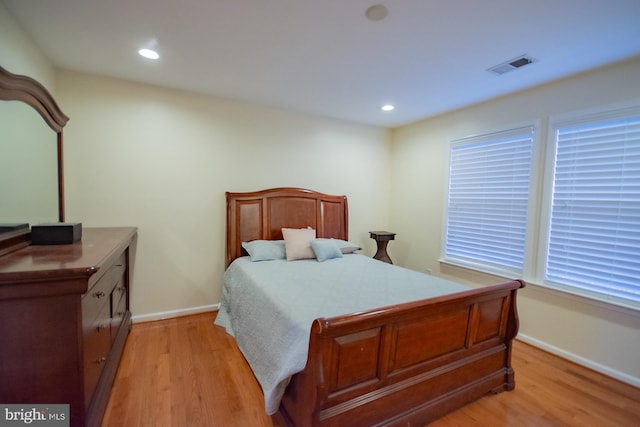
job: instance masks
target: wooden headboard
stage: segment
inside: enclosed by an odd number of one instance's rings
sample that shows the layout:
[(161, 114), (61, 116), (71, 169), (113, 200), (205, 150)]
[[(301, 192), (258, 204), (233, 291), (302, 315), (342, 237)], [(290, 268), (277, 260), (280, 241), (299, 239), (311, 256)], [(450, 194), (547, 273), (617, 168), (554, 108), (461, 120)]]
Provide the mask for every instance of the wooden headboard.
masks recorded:
[(235, 259), (246, 254), (240, 243), (258, 239), (269, 240), (277, 240), (282, 239), (281, 228), (300, 228), (311, 227), (315, 229), (317, 237), (332, 238), (348, 240), (348, 206), (346, 196), (329, 195), (306, 189), (285, 187), (269, 189), (253, 192), (236, 193), (226, 192), (227, 212), (226, 245), (226, 267)]

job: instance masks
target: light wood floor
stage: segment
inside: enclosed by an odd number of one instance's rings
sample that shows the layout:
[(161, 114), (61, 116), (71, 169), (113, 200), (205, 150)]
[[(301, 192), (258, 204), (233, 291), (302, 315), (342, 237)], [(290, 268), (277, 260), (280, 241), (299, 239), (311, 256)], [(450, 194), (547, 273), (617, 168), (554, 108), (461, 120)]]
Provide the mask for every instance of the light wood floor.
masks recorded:
[[(261, 390), (232, 338), (213, 324), (215, 313), (202, 314), (133, 325), (116, 378), (103, 422), (103, 427), (136, 427), (140, 426), (195, 427), (203, 426), (244, 427), (282, 427), (282, 421), (265, 415)], [(640, 390), (581, 367), (520, 342), (515, 342), (512, 362), (516, 373), (516, 390), (485, 397), (433, 423), (429, 427), (472, 426), (500, 427), (541, 426), (619, 427), (640, 425)]]

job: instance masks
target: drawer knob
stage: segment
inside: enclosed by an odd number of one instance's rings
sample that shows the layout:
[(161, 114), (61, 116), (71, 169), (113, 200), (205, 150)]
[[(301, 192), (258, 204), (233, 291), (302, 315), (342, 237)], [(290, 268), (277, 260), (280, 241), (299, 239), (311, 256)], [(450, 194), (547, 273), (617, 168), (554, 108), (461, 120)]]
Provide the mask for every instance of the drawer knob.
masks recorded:
[(93, 294), (94, 297), (99, 299), (100, 298), (104, 297), (106, 294), (102, 291), (98, 291)]
[(94, 359), (94, 363), (99, 364), (106, 362), (106, 357), (101, 357), (95, 360)]

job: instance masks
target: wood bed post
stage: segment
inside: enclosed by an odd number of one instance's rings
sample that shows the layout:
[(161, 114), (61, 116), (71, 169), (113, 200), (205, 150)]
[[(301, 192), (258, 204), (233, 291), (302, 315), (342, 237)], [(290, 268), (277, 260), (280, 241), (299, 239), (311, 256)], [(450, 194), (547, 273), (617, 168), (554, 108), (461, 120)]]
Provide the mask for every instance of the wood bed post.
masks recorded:
[[(506, 342), (507, 350), (505, 356), (505, 365), (506, 369), (505, 380), (505, 391), (511, 391), (515, 389), (515, 373), (512, 367), (511, 362), (513, 345), (512, 341), (517, 335), (519, 328), (519, 316), (517, 310), (517, 288), (511, 291), (509, 315), (509, 319), (507, 323), (507, 328)], [(521, 280), (515, 280), (520, 283), (522, 288), (526, 286), (525, 282)]]

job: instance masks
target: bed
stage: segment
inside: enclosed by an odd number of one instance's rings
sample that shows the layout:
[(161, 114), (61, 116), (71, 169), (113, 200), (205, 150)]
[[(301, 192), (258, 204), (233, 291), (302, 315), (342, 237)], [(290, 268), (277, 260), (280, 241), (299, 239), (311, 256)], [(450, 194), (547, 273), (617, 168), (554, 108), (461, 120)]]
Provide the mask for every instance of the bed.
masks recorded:
[[(221, 307), (215, 322), (234, 336), (265, 393), (265, 410), (271, 414), (277, 411), (290, 426), (422, 426), (484, 395), (515, 389), (514, 372), (511, 366), (511, 343), (518, 330), (516, 294), (526, 284), (519, 280), (481, 288), (471, 288), (372, 259), (349, 249), (347, 198), (298, 188), (275, 188), (255, 192), (227, 193), (226, 271)], [(248, 242), (283, 244), (283, 231), (313, 229), (318, 243), (340, 242), (341, 254), (326, 260), (314, 259), (255, 261), (245, 248)], [(291, 278), (293, 283), (285, 285), (284, 277)], [(387, 278), (380, 282), (369, 275)], [(349, 287), (351, 294), (339, 294)]]

